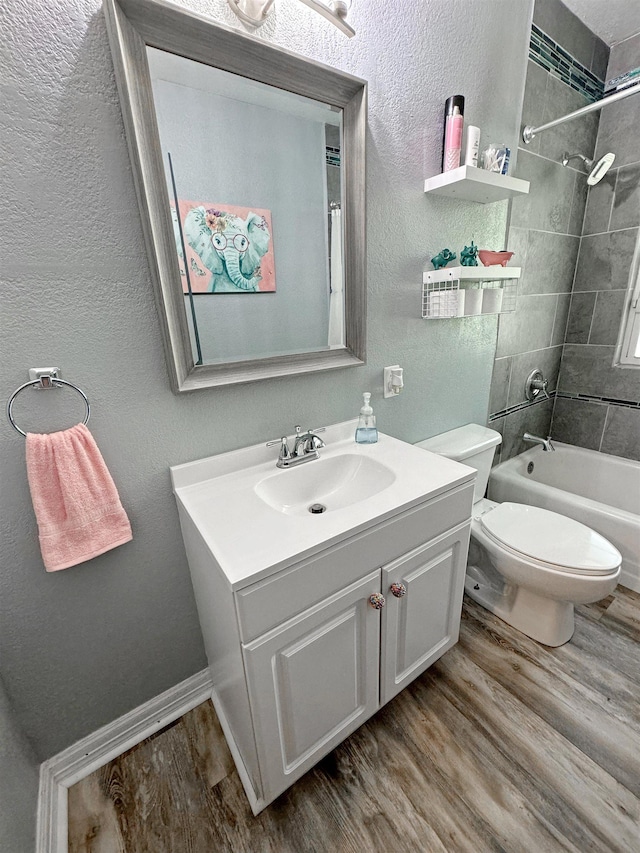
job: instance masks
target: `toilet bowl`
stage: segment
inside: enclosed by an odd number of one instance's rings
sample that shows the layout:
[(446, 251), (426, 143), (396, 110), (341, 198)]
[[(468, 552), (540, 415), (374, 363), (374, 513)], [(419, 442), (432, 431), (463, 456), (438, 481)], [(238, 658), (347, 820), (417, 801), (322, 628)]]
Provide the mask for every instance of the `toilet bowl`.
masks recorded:
[(470, 424), (418, 443), (417, 446), (462, 462), (478, 471), (475, 488), (471, 536), (465, 589), (469, 596), (510, 625), (535, 640), (553, 648), (570, 640), (574, 630), (574, 605), (598, 601), (613, 591), (620, 575), (621, 555), (613, 545), (601, 535), (575, 520), (541, 508), (511, 502), (500, 504), (484, 498), (495, 448), (502, 439), (497, 432), (478, 425)]

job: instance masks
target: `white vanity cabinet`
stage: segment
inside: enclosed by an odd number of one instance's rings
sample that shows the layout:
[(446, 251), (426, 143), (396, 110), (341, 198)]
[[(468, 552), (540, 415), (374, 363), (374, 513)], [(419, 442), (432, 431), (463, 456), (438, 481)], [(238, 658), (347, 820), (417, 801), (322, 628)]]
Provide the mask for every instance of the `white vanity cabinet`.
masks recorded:
[[(474, 470), (380, 434), (378, 446), (354, 446), (352, 424), (329, 427), (323, 457), (304, 466), (304, 481), (293, 471), (274, 474), (274, 459), (257, 446), (171, 469), (179, 514), (213, 686), (212, 699), (254, 813), (258, 813), (451, 647), (458, 638), (475, 476)], [(376, 472), (383, 464), (394, 474), (377, 493), (343, 509), (335, 502), (335, 492), (326, 491), (327, 514), (312, 516), (305, 511), (310, 494), (304, 494), (301, 510), (294, 503), (278, 511), (259, 502), (265, 482), (295, 490), (311, 482), (313, 498), (321, 488), (316, 483), (342, 469), (329, 461), (340, 454), (357, 474), (357, 459), (364, 458), (362, 472)], [(340, 481), (343, 498), (354, 480)]]
[[(270, 802), (450, 648), (458, 639), (470, 525), (466, 523), (376, 570), (243, 647), (243, 651), (265, 799)], [(378, 611), (369, 602), (370, 595), (381, 592), (386, 603)], [(390, 585), (403, 583), (407, 593), (395, 598)]]
[[(473, 488), (472, 481), (260, 581), (234, 591), (223, 583), (215, 560), (182, 508), (180, 513), (201, 624), (214, 685), (212, 698), (255, 814), (260, 811), (457, 642), (468, 548)], [(369, 596), (381, 592), (386, 602), (379, 611), (369, 604)], [(403, 584), (407, 593), (397, 598), (391, 590), (392, 584)]]

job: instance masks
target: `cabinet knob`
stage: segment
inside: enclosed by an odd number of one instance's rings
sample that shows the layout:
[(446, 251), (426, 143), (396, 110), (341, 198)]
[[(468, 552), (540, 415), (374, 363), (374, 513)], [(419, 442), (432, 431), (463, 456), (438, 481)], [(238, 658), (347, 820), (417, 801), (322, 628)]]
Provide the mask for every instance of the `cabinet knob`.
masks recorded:
[(390, 588), (391, 593), (397, 598), (400, 598), (406, 595), (407, 590), (405, 585), (399, 582), (397, 583), (393, 583)]
[(386, 602), (385, 597), (380, 593), (374, 593), (367, 598), (370, 605), (377, 610), (381, 610), (385, 606)]

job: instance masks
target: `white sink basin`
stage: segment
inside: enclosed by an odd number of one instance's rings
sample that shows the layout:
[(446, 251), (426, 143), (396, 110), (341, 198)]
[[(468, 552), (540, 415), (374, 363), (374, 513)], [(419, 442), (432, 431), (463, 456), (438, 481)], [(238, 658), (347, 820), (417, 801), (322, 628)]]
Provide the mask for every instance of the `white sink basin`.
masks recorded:
[[(388, 488), (396, 479), (394, 472), (384, 464), (370, 457), (347, 452), (337, 456), (330, 456), (307, 462), (289, 470), (283, 468), (255, 484), (255, 492), (266, 504), (281, 512), (288, 514), (318, 514), (340, 510), (367, 499)], [(325, 510), (320, 510), (318, 504), (323, 506)], [(313, 505), (316, 512), (310, 511)]]
[[(239, 589), (310, 556), (334, 543), (342, 541), (464, 483), (471, 483), (476, 475), (473, 469), (381, 433), (377, 444), (359, 445), (354, 442), (355, 421), (328, 427), (322, 435), (327, 447), (320, 449), (320, 458), (288, 469), (276, 469), (278, 448), (255, 445), (171, 468), (172, 482), (184, 531), (194, 526), (200, 536), (196, 538), (208, 548), (233, 589)], [(327, 509), (319, 515), (309, 512), (309, 505), (322, 503)]]

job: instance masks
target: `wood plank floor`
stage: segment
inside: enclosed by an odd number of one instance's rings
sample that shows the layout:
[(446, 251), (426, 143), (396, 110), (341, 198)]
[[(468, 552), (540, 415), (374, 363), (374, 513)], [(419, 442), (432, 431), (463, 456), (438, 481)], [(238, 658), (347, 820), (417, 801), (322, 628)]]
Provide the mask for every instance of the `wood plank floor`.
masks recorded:
[(72, 787), (69, 792), (69, 853), (380, 853), (479, 853), (486, 851), (545, 853), (554, 851), (640, 853), (640, 595), (619, 587), (611, 597), (576, 610), (576, 632), (569, 644), (550, 650), (523, 636), (466, 598), (459, 644), (259, 816), (252, 815), (210, 702), (206, 703)]

